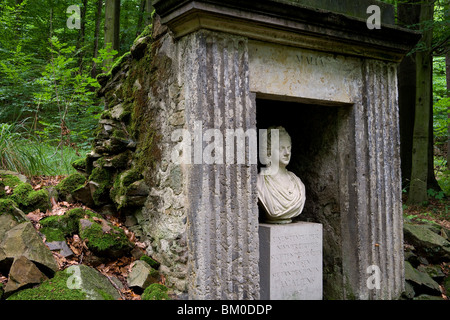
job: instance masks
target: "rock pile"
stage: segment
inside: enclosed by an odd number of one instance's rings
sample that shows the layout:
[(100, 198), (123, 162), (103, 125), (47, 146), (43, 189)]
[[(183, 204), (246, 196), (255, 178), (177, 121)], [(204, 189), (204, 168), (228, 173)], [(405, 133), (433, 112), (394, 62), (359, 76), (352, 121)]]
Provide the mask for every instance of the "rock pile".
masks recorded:
[[(135, 256), (142, 259), (135, 262), (128, 277), (129, 287), (142, 292), (150, 285), (160, 280), (158, 269), (160, 265), (141, 251), (136, 249), (122, 229), (116, 226), (98, 213), (88, 209), (76, 208), (67, 211), (61, 215), (52, 215), (31, 221), (24, 212), (29, 213), (33, 208), (39, 213), (39, 205), (30, 207), (30, 201), (24, 206), (19, 194), (27, 200), (34, 191), (26, 178), (15, 173), (1, 171), (0, 179), (0, 276), (7, 277), (6, 285), (0, 284), (0, 299), (85, 299), (96, 300), (124, 298), (120, 290), (125, 288), (119, 279), (104, 275), (92, 267), (123, 256)], [(81, 264), (62, 267), (55, 259), (55, 253), (65, 258), (70, 258), (75, 255), (66, 241), (76, 235), (86, 247), (88, 254), (85, 259), (91, 266)], [(59, 197), (71, 201), (76, 201), (74, 197), (78, 188), (75, 182), (84, 183), (85, 178), (74, 175), (64, 180), (52, 191), (45, 190), (46, 198), (45, 202), (50, 202), (50, 196)], [(17, 189), (27, 191), (18, 193)]]
[(443, 295), (449, 296), (450, 292), (450, 268), (448, 264), (450, 261), (450, 230), (433, 224), (414, 224), (405, 220), (404, 225), (405, 255), (405, 292), (403, 297), (407, 299), (422, 300), (433, 300), (442, 299)]

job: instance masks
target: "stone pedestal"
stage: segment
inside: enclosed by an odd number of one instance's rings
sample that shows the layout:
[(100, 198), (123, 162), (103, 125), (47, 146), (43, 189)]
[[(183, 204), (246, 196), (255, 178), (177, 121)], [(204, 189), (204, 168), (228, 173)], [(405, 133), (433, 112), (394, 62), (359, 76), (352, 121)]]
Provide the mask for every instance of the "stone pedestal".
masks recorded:
[(323, 292), (322, 287), (322, 224), (303, 222), (298, 222), (284, 225), (268, 224), (260, 224), (259, 228), (260, 248), (260, 260), (259, 264), (260, 276), (261, 299), (266, 300), (321, 300)]

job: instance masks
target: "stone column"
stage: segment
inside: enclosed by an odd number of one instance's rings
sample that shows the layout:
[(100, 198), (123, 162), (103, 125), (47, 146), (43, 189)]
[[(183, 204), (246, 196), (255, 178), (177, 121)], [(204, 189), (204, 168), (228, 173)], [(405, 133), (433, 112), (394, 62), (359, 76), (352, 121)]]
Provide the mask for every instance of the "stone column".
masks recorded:
[[(395, 299), (399, 297), (404, 288), (402, 209), (401, 197), (400, 146), (397, 89), (397, 64), (371, 60), (365, 60), (362, 66), (363, 75), (361, 93), (362, 100), (356, 103), (354, 109), (355, 171), (349, 174), (354, 176), (355, 183), (349, 189), (350, 202), (357, 205), (348, 208), (348, 212), (344, 214), (342, 220), (344, 244), (344, 277), (347, 281), (347, 288), (352, 288), (358, 299)], [(380, 289), (367, 287), (367, 279), (375, 272), (366, 269), (372, 266), (379, 268)]]
[[(193, 151), (192, 164), (188, 166), (186, 176), (188, 203), (188, 219), (189, 277), (188, 290), (190, 299), (259, 299), (259, 283), (258, 262), (259, 258), (258, 219), (256, 184), (257, 169), (256, 165), (228, 163), (223, 152), (223, 159), (208, 165), (194, 146)], [(180, 80), (183, 84), (185, 101), (186, 126), (193, 138), (193, 143), (200, 141), (202, 145), (201, 152), (208, 152), (206, 147), (215, 140), (203, 141), (202, 137), (194, 134), (200, 130), (217, 129), (216, 139), (222, 135), (224, 147), (227, 128), (233, 130), (240, 128), (246, 132), (250, 129), (256, 130), (256, 108), (254, 100), (250, 95), (249, 82), (247, 38), (200, 30), (178, 40)]]

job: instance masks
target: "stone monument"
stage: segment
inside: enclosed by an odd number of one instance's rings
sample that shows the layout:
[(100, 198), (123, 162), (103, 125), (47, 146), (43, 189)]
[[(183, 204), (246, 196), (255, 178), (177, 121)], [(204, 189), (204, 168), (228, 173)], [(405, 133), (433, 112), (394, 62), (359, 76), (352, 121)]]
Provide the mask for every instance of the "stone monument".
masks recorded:
[[(127, 88), (132, 92), (142, 87), (148, 89), (139, 110), (144, 116), (148, 143), (145, 150), (152, 150), (151, 169), (143, 175), (150, 178), (148, 199), (139, 217), (153, 257), (159, 261), (168, 286), (192, 299), (260, 299), (261, 267), (270, 263), (260, 257), (260, 241), (265, 241), (259, 231), (257, 183), (258, 167), (246, 145), (234, 143), (234, 149), (244, 152), (246, 163), (224, 161), (225, 152), (219, 150), (230, 131), (248, 141), (259, 128), (267, 128), (265, 122), (280, 123), (301, 146), (301, 153), (293, 155), (290, 164), (305, 185), (307, 198), (301, 218), (323, 225), (323, 271), (312, 261), (288, 270), (289, 259), (280, 272), (297, 273), (298, 269), (323, 273), (323, 298), (328, 299), (391, 299), (399, 297), (403, 289), (404, 276), (397, 84), (397, 66), (421, 35), (395, 26), (393, 7), (378, 1), (334, 1), (331, 8), (329, 0), (156, 0), (152, 42), (146, 57), (141, 59), (141, 65), (149, 65), (150, 75)], [(286, 239), (271, 237), (275, 248), (268, 255), (284, 254), (283, 241), (295, 252), (318, 252), (316, 237), (306, 237), (307, 242), (293, 237)], [(375, 4), (381, 7), (381, 29), (372, 30), (367, 27), (368, 7)], [(185, 139), (201, 148), (184, 148), (183, 155), (187, 160), (181, 163), (172, 162), (175, 147)], [(381, 273), (379, 290), (367, 287), (368, 267), (377, 265)], [(202, 162), (202, 156), (212, 155), (214, 161)], [(176, 129), (190, 134), (173, 136)], [(278, 113), (283, 115), (280, 122), (274, 120)], [(295, 224), (277, 225), (289, 229)], [(308, 275), (302, 282), (315, 280)], [(276, 277), (275, 268), (268, 273)]]

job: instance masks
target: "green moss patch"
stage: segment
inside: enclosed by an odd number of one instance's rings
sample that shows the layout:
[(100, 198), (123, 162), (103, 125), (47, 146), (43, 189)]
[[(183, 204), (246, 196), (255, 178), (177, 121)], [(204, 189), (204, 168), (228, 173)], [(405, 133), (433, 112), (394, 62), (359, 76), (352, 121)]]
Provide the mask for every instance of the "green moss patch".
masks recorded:
[(70, 194), (75, 190), (83, 186), (86, 180), (86, 179), (82, 174), (78, 173), (75, 173), (70, 175), (61, 181), (56, 187), (57, 190), (61, 193), (66, 194)]
[(81, 208), (76, 208), (66, 212), (63, 216), (51, 216), (40, 220), (41, 230), (40, 230), (46, 237), (48, 241), (63, 241), (66, 237), (70, 236), (79, 232), (79, 220), (85, 217), (94, 217), (101, 218), (101, 216), (89, 210), (85, 210)]
[(45, 281), (39, 286), (35, 288), (27, 289), (18, 292), (10, 296), (7, 300), (86, 300), (86, 294), (82, 290), (78, 289), (70, 289), (67, 284), (71, 276), (72, 275), (64, 271), (60, 271), (55, 274), (54, 278)]
[(170, 300), (170, 299), (167, 293), (168, 289), (166, 286), (162, 285), (163, 284), (154, 283), (145, 289), (141, 297), (142, 300)]
[(132, 249), (132, 245), (123, 230), (115, 226), (109, 225), (108, 231), (105, 231), (102, 225), (93, 219), (87, 219), (92, 223), (90, 226), (80, 227), (80, 236), (82, 240), (87, 240), (87, 245), (89, 249), (97, 255), (102, 256), (115, 257), (119, 257), (127, 253)]
[(98, 184), (97, 188), (94, 192), (92, 196), (95, 204), (100, 205), (105, 202), (109, 202), (109, 191), (112, 186), (113, 174), (111, 171), (101, 167), (93, 169), (91, 174), (89, 180), (94, 182)]
[(0, 215), (5, 214), (13, 214), (14, 212), (14, 206), (18, 207), (17, 206), (17, 205), (13, 200), (9, 199), (0, 199)]
[(23, 183), (17, 176), (11, 175), (0, 174), (0, 179), (5, 186), (8, 186), (13, 189), (18, 185), (22, 183)]
[(86, 171), (87, 164), (86, 163), (86, 159), (84, 158), (80, 159), (79, 159), (72, 162), (71, 164), (74, 169), (81, 171)]
[(35, 191), (30, 184), (26, 183), (21, 183), (16, 186), (10, 198), (18, 205), (18, 207), (26, 213), (39, 209), (43, 212), (50, 208), (50, 204), (49, 195), (48, 191), (44, 189)]
[(139, 259), (145, 262), (150, 265), (153, 269), (158, 269), (160, 265), (161, 264), (150, 257), (146, 255), (144, 255)]

